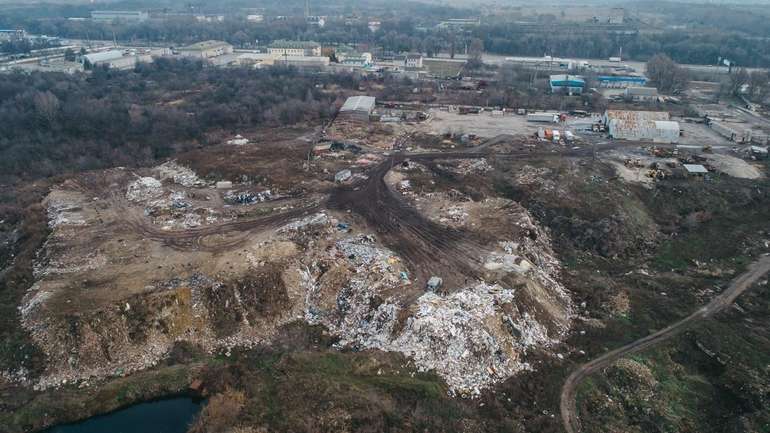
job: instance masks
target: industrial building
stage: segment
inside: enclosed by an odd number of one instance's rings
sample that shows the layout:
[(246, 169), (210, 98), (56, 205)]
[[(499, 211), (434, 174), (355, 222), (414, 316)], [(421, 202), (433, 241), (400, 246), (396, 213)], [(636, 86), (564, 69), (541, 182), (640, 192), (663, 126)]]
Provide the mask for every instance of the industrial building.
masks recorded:
[(547, 55), (543, 57), (505, 57), (505, 63), (509, 65), (522, 66), (530, 68), (545, 70), (562, 69), (566, 70), (585, 69), (589, 67), (589, 63), (586, 61), (577, 61), (572, 59), (560, 58)]
[(0, 41), (22, 40), (26, 38), (26, 34), (25, 30), (21, 29), (0, 29)]
[(124, 70), (134, 68), (138, 62), (143, 62), (147, 63), (152, 62), (152, 57), (148, 54), (138, 54), (132, 51), (120, 50), (116, 49), (112, 50), (87, 54), (82, 57), (81, 61), (86, 68), (102, 67), (106, 66), (112, 69)]
[(411, 69), (419, 69), (423, 67), (423, 56), (419, 54), (406, 54), (404, 61), (404, 67)]
[(288, 57), (291, 56), (319, 57), (321, 56), (321, 46), (319, 43), (311, 41), (295, 41), (277, 40), (270, 44), (267, 51), (271, 54)]
[(670, 121), (670, 115), (666, 112), (609, 110), (605, 114), (603, 120), (608, 129), (610, 137), (614, 139), (649, 141), (664, 143), (678, 143), (680, 135), (680, 130), (679, 123), (674, 121)]
[(624, 92), (624, 97), (627, 99), (638, 102), (656, 102), (658, 99), (658, 92), (657, 88), (651, 87), (627, 87)]
[(354, 96), (348, 98), (340, 110), (339, 115), (340, 118), (359, 121), (368, 121), (374, 109), (375, 103), (375, 97), (367, 96)]
[(450, 19), (440, 22), (437, 27), (444, 29), (461, 29), (471, 27), (476, 27), (480, 26), (481, 22), (481, 18), (460, 18), (458, 19)]
[(247, 53), (243, 53), (238, 55), (236, 61), (239, 65), (246, 66), (251, 66), (255, 68), (260, 68), (264, 66), (270, 66), (274, 65), (276, 56), (272, 55), (268, 53), (253, 53), (249, 52)]
[(352, 53), (345, 56), (340, 61), (342, 65), (358, 68), (363, 68), (371, 66), (373, 63), (373, 58), (371, 53), (352, 54)]
[(283, 56), (275, 55), (274, 63), (277, 65), (293, 66), (302, 69), (322, 69), (330, 65), (330, 61), (329, 57), (323, 56)]
[(550, 75), (550, 85), (552, 93), (566, 93), (569, 95), (581, 95), (585, 87), (585, 81), (582, 77), (575, 75), (567, 75), (562, 74), (558, 75)]
[(642, 76), (631, 76), (627, 75), (623, 76), (617, 75), (612, 75), (610, 76), (600, 76), (597, 78), (601, 87), (612, 88), (643, 87), (647, 83), (647, 79)]
[(184, 47), (178, 49), (178, 52), (181, 56), (200, 59), (207, 59), (233, 53), (233, 46), (223, 41), (209, 40), (200, 42)]
[(91, 11), (91, 17), (92, 21), (101, 22), (111, 22), (115, 21), (132, 22), (143, 22), (149, 19), (149, 14), (145, 11), (130, 11), (108, 10), (102, 11)]

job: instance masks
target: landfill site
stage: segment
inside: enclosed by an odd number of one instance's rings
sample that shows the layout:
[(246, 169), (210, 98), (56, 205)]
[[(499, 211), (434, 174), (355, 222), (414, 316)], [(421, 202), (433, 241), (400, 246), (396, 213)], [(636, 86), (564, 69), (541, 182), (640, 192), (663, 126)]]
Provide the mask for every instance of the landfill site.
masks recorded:
[[(618, 139), (611, 134), (634, 134), (620, 126), (668, 123), (663, 117), (610, 113), (577, 116), (557, 113), (533, 118), (521, 113), (463, 110), (456, 107), (391, 108), (361, 97), (324, 127), (290, 129), (273, 136), (246, 130), (207, 148), (186, 153), (153, 168), (112, 168), (75, 175), (56, 185), (44, 199), (50, 234), (35, 262), (34, 282), (19, 308), (23, 325), (48, 358), (45, 372), (33, 381), (18, 371), (14, 377), (38, 390), (94, 386), (103, 380), (156, 368), (181, 341), (213, 355), (228, 357), (234, 351), (270, 345), (285, 326), (298, 323), (322, 327), (337, 351), (377, 351), (400, 354), (415, 371), (437, 373), (450, 396), (474, 400), (490, 394), (500, 384), (586, 352), (574, 339), (604, 329), (591, 309), (628, 311), (628, 294), (614, 284), (605, 295), (589, 296), (577, 281), (575, 263), (586, 260), (584, 250), (608, 258), (628, 257), (631, 251), (646, 251), (684, 220), (672, 219), (665, 228), (652, 209), (662, 205), (626, 199), (635, 194), (650, 196), (656, 188), (700, 194), (719, 183), (758, 181), (767, 178), (767, 149), (751, 145), (693, 145), (654, 131), (649, 139)], [(712, 211), (698, 208), (681, 218), (707, 220)]]

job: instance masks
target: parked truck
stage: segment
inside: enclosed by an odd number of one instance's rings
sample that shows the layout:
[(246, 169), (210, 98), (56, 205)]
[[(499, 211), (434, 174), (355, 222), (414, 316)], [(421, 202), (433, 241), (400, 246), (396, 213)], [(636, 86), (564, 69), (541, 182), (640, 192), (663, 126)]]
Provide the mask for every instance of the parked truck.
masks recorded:
[(559, 113), (550, 113), (547, 112), (543, 113), (531, 113), (527, 114), (527, 121), (530, 122), (557, 123), (559, 118)]

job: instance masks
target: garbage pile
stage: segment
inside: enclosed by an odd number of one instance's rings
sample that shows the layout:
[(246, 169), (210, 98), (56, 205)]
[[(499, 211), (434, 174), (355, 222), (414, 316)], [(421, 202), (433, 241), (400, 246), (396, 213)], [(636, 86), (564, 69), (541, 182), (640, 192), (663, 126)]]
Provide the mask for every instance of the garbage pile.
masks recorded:
[(493, 169), (492, 167), (485, 158), (481, 158), (477, 159), (462, 159), (455, 161), (455, 165), (451, 165), (447, 167), (441, 167), (457, 174), (478, 174), (485, 173)]
[(158, 166), (156, 169), (161, 180), (171, 179), (175, 183), (187, 187), (196, 187), (203, 186), (206, 184), (197, 175), (194, 171), (187, 167), (183, 166), (172, 160)]
[(243, 137), (239, 134), (232, 139), (226, 141), (226, 144), (231, 145), (235, 145), (240, 146), (248, 144), (250, 142), (249, 139)]
[(229, 204), (235, 204), (246, 205), (268, 201), (274, 198), (270, 190), (259, 192), (238, 192), (230, 191), (224, 196), (224, 200)]
[(305, 217), (299, 220), (293, 221), (281, 227), (277, 231), (277, 233), (282, 234), (302, 231), (311, 228), (315, 228), (327, 225), (329, 221), (327, 214), (323, 212), (321, 212)]
[(85, 225), (86, 223), (85, 218), (80, 211), (83, 209), (77, 204), (69, 201), (62, 197), (56, 197), (52, 194), (47, 203), (46, 209), (48, 218), (48, 226), (52, 229), (57, 227), (60, 225)]
[(163, 194), (162, 182), (152, 177), (141, 177), (129, 184), (126, 195), (128, 200), (137, 202), (140, 201), (144, 201), (156, 198)]
[[(394, 252), (379, 245), (372, 235), (359, 235), (338, 240), (328, 254), (343, 268), (350, 267), (349, 277), (331, 302), (323, 300), (317, 277), (323, 274), (319, 269), (309, 269), (305, 275), (307, 298), (306, 320), (312, 324), (322, 324), (339, 337), (339, 346), (359, 349), (374, 349), (399, 352), (413, 359), (417, 368), (423, 371), (435, 371), (445, 379), (453, 394), (474, 398), (484, 389), (530, 367), (522, 358), (532, 348), (546, 348), (558, 342), (566, 328), (557, 324), (555, 336), (550, 334), (546, 324), (538, 322), (517, 299), (515, 290), (481, 282), (445, 296), (429, 291), (420, 296), (413, 306), (403, 306), (400, 286), (408, 283), (408, 272)], [(534, 266), (527, 259), (511, 260), (511, 265), (532, 273), (535, 279), (550, 279), (552, 269), (533, 270)], [(557, 283), (555, 298), (566, 297), (564, 289)], [(439, 276), (430, 279), (434, 286), (440, 287)], [(517, 254), (512, 245), (507, 245), (511, 255)]]
[[(417, 314), (408, 319), (403, 331), (388, 346), (380, 349), (398, 351), (413, 358), (418, 368), (425, 371), (434, 370), (446, 380), (451, 392), (467, 397), (478, 397), (482, 389), (531, 367), (520, 359), (528, 347), (547, 347), (553, 343), (545, 327), (525, 314), (520, 314), (515, 299), (515, 292), (498, 286), (480, 283), (456, 293), (443, 297), (431, 292), (419, 297)], [(498, 324), (509, 323), (512, 329)]]

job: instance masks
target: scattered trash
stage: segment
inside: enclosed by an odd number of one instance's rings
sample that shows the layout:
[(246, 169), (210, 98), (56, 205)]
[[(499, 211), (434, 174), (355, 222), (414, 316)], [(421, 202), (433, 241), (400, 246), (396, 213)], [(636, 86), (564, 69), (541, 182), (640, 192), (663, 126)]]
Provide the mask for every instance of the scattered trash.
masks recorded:
[(340, 171), (335, 174), (335, 182), (341, 183), (351, 179), (352, 175), (352, 173), (350, 169), (345, 169)]
[(240, 204), (245, 205), (264, 202), (271, 200), (274, 198), (270, 189), (259, 193), (245, 192), (237, 192), (229, 191), (224, 197), (225, 201), (230, 204)]
[(240, 134), (235, 136), (235, 138), (226, 141), (226, 144), (231, 145), (245, 145), (249, 143), (249, 139), (242, 137)]
[(170, 179), (175, 183), (185, 187), (196, 187), (206, 185), (197, 175), (194, 171), (187, 167), (183, 166), (172, 160), (158, 166), (156, 169), (159, 175), (161, 181), (168, 179)]
[(436, 276), (432, 276), (428, 281), (426, 285), (427, 289), (434, 292), (438, 290), (442, 285), (444, 281), (440, 278)]
[(278, 229), (277, 233), (284, 233), (300, 231), (310, 227), (314, 227), (321, 226), (328, 224), (329, 220), (328, 216), (322, 212), (320, 213), (314, 214), (301, 219), (290, 223)]
[(162, 184), (159, 180), (152, 177), (140, 177), (140, 178), (128, 185), (126, 196), (128, 200), (135, 201), (142, 201), (156, 198), (163, 194)]

